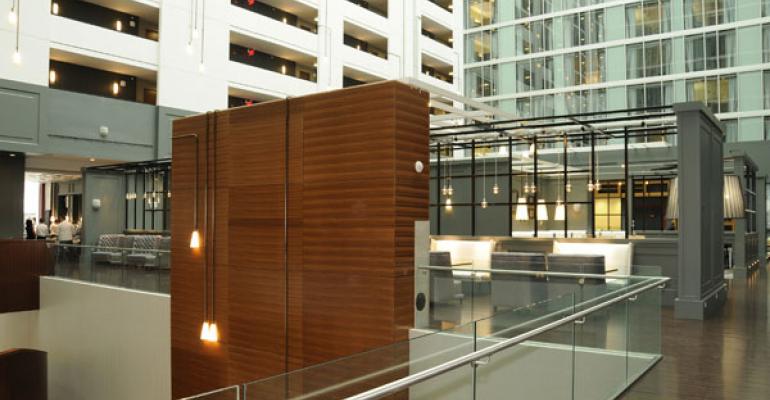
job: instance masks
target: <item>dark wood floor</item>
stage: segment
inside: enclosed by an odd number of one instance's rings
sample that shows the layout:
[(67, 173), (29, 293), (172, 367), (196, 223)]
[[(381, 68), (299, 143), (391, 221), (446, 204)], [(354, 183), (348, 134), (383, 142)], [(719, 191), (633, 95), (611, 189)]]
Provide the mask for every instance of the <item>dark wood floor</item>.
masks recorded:
[(766, 266), (748, 279), (730, 281), (730, 292), (728, 302), (720, 314), (706, 321), (693, 321), (677, 320), (673, 318), (673, 309), (663, 309), (663, 360), (619, 398), (625, 400), (670, 399), (698, 399), (759, 400), (770, 399), (770, 293), (768, 289), (768, 270)]

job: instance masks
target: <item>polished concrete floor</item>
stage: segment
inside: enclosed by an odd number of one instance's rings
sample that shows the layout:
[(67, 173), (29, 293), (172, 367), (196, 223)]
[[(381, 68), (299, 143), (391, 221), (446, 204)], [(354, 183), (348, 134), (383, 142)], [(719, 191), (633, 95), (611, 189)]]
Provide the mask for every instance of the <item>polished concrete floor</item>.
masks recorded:
[(662, 341), (663, 359), (619, 398), (625, 400), (669, 399), (697, 400), (757, 400), (770, 399), (770, 295), (768, 281), (768, 266), (747, 279), (730, 280), (730, 291), (727, 304), (719, 314), (706, 321), (677, 320), (673, 318), (673, 309), (664, 308), (662, 322), (663, 336)]

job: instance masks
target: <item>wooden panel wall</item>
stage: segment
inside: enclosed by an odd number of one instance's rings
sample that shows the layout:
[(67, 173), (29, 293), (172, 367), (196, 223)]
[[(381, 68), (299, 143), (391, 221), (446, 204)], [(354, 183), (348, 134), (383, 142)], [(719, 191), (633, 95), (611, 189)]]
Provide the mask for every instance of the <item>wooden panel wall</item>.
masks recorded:
[(0, 240), (0, 313), (39, 309), (39, 276), (48, 275), (53, 272), (53, 260), (52, 251), (47, 248), (45, 241), (31, 240)]
[[(194, 161), (194, 140), (177, 139), (173, 145), (172, 232), (172, 373), (174, 398), (269, 376), (406, 339), (413, 317), (413, 222), (428, 219), (428, 96), (400, 83), (386, 82), (218, 112), (217, 134), (209, 134), (209, 180), (213, 182), (213, 148), (218, 147), (217, 177), (216, 308), (221, 342), (207, 345), (198, 339), (203, 315), (203, 259), (213, 251), (192, 252), (188, 245), (192, 224)], [(197, 116), (174, 122), (174, 136), (195, 132), (200, 138), (200, 216), (203, 229), (206, 116)], [(427, 168), (421, 175), (414, 171), (414, 162), (420, 160)], [(208, 211), (208, 236), (213, 235), (212, 205)]]
[(48, 400), (47, 381), (47, 353), (42, 351), (29, 349), (10, 349), (0, 353), (0, 399), (5, 400)]

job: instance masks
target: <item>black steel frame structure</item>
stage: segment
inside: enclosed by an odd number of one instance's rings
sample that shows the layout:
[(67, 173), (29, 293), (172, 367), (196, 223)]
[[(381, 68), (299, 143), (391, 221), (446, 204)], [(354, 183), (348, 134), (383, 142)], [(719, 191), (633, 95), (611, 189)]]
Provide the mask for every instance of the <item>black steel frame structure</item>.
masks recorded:
[[(124, 175), (125, 209), (124, 230), (153, 231), (167, 231), (170, 227), (170, 207), (171, 159), (159, 159), (156, 160), (90, 167), (85, 171), (120, 174)], [(148, 207), (148, 196), (154, 196), (160, 199), (161, 207)], [(136, 198), (129, 198), (128, 193), (136, 194)], [(156, 217), (160, 213), (160, 218)]]
[[(585, 201), (571, 201), (566, 184), (576, 175), (587, 177), (591, 183), (600, 179), (597, 175), (597, 154), (601, 151), (602, 143), (622, 143), (623, 174), (622, 193), (623, 199), (629, 196), (628, 186), (641, 176), (634, 176), (629, 172), (634, 164), (629, 153), (629, 144), (674, 137), (673, 143), (677, 134), (675, 116), (670, 106), (610, 111), (553, 116), (436, 127), (431, 129), (431, 166), (435, 173), (431, 173), (431, 182), (434, 189), (430, 201), (431, 214), (435, 227), (434, 234), (441, 235), (446, 234), (442, 226), (441, 215), (445, 196), (441, 190), (443, 182), (470, 178), (470, 201), (460, 202), (452, 201), (452, 207), (470, 207), (470, 234), (477, 237), (476, 220), (481, 204), (476, 192), (477, 179), (486, 179), (491, 176), (488, 172), (480, 174), (476, 165), (478, 161), (477, 150), (483, 147), (507, 147), (507, 167), (494, 176), (508, 181), (507, 200), (488, 202), (488, 206), (507, 207), (508, 233), (513, 237), (514, 211), (520, 197), (525, 197), (534, 236), (539, 238), (537, 205), (555, 206), (558, 202), (551, 201), (539, 202), (539, 180), (543, 177), (558, 177), (562, 180), (561, 199), (565, 207), (577, 204), (587, 206), (586, 237), (596, 237), (597, 233), (594, 219), (596, 204), (595, 191), (588, 191)], [(561, 168), (560, 172), (539, 170), (544, 149), (561, 149)], [(513, 181), (532, 175), (535, 191), (525, 196), (514, 196)], [(515, 171), (513, 155), (531, 146), (533, 150), (530, 157), (529, 171)], [(622, 228), (627, 239), (633, 227), (633, 212), (623, 207)], [(570, 150), (581, 146), (581, 153), (587, 153), (587, 162), (580, 166), (571, 166), (572, 158), (580, 158)], [(470, 173), (451, 174), (451, 165), (470, 162)], [(568, 237), (570, 228), (569, 212), (565, 212), (563, 227), (563, 237)], [(459, 149), (471, 153), (458, 162), (451, 155)], [(661, 172), (659, 176), (671, 176), (671, 171)], [(588, 189), (585, 187), (573, 187), (572, 191)]]

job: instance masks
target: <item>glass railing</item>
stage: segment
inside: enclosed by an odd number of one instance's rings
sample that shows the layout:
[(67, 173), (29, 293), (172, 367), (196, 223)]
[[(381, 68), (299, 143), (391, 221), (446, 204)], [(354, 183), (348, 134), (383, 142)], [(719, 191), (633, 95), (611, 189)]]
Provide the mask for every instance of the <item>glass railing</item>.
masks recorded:
[(546, 265), (530, 265), (529, 270), (485, 269), (455, 267), (427, 266), (419, 267), (416, 276), (417, 299), (424, 300), (424, 306), (419, 306), (415, 326), (419, 328), (436, 329), (490, 317), (503, 311), (516, 309), (568, 294), (574, 294), (577, 304), (590, 304), (594, 301), (599, 301), (620, 290), (645, 282), (651, 276), (660, 276), (660, 267), (633, 266), (634, 275), (629, 276), (548, 271)]
[[(487, 277), (475, 270), (466, 278), (461, 278), (473, 306), (452, 305), (472, 321), (464, 323), (442, 321), (442, 329), (412, 329), (410, 340), (280, 375), (240, 385), (242, 400), (329, 399), (379, 399), (394, 395), (415, 400), (430, 399), (610, 399), (616, 397), (661, 358), (660, 335), (661, 290), (669, 278), (642, 276), (621, 276), (547, 272), (536, 275), (545, 282), (529, 281), (555, 295), (521, 306), (492, 309), (490, 293), (498, 270), (487, 270)], [(567, 284), (574, 279), (574, 287), (557, 292), (547, 285)], [(529, 271), (513, 271), (512, 276), (532, 277)], [(439, 272), (438, 267), (422, 267), (424, 271)], [(417, 303), (418, 315), (421, 302), (418, 295)], [(197, 397), (214, 400), (220, 397)]]
[(156, 248), (130, 248), (50, 243), (48, 247), (52, 254), (54, 261), (54, 276), (124, 288), (168, 294), (170, 290), (170, 259), (171, 255), (169, 250)]

